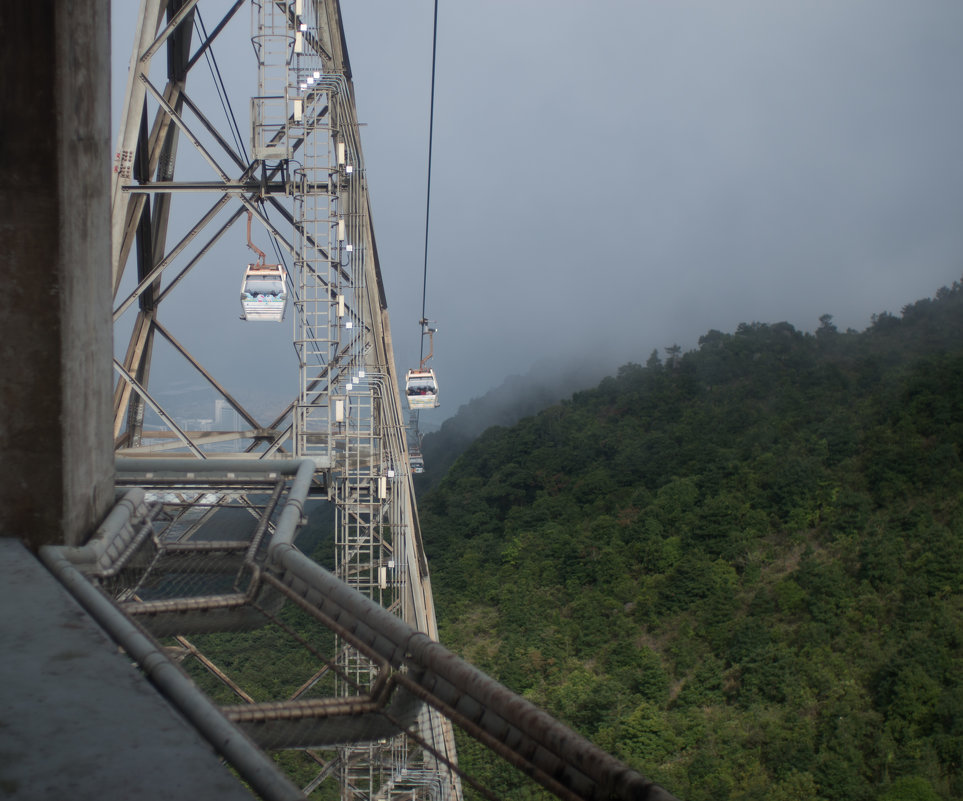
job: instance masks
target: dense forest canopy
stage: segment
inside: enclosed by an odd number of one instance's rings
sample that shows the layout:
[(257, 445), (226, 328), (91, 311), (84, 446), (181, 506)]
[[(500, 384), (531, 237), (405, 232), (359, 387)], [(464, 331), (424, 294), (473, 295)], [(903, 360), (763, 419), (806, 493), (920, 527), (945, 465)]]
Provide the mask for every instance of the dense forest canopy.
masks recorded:
[[(424, 493), (419, 504), (444, 643), (688, 801), (731, 799), (924, 801), (963, 798), (963, 287), (956, 284), (895, 314), (880, 313), (865, 332), (838, 331), (827, 314), (813, 335), (784, 324), (741, 324), (734, 333), (707, 332), (695, 351), (623, 366), (614, 377), (506, 428), (490, 428), (471, 444), (437, 487)], [(469, 743), (462, 743), (462, 763), (510, 798), (517, 781)]]
[(457, 413), (444, 421), (438, 430), (425, 434), (420, 443), (425, 462), (425, 473), (415, 476), (416, 489), (421, 492), (435, 486), (444, 476), (454, 461), (479, 435), (492, 426), (509, 426), (571, 395), (575, 391), (593, 387), (612, 370), (604, 368), (601, 363), (587, 364), (546, 360), (534, 366), (526, 375), (512, 375), (505, 379), (500, 386), (460, 407)]

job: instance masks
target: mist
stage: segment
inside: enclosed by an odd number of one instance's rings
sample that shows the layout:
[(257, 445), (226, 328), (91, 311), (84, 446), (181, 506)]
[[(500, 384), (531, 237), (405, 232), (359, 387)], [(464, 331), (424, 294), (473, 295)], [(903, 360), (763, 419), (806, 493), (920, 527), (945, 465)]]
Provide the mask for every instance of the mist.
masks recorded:
[[(893, 311), (961, 277), (963, 104), (955, 87), (963, 63), (963, 8), (956, 3), (850, 2), (550, 2), (440, 3), (428, 264), (427, 315), (439, 325), (433, 362), (441, 383), (441, 417), (544, 358), (614, 367), (676, 342), (689, 350), (709, 328), (730, 331), (743, 321), (788, 321), (801, 330), (815, 330), (820, 314), (832, 314), (839, 329), (867, 327), (874, 312)], [(400, 369), (417, 359), (424, 239), (424, 207), (432, 22), (430, 5), (370, 0), (343, 4), (378, 236)]]
[[(651, 351), (676, 343), (689, 350), (708, 329), (733, 330), (740, 322), (789, 322), (803, 331), (816, 329), (820, 315), (831, 314), (838, 328), (866, 328), (873, 313), (898, 310), (962, 276), (963, 104), (956, 86), (963, 67), (963, 6), (949, 0), (916, 4), (887, 0), (784, 4), (750, 0), (674, 2), (491, 0), (474, 4), (440, 3), (426, 310), (438, 328), (432, 365), (439, 376), (441, 408), (422, 414), (436, 425), (471, 399), (546, 360), (592, 369), (645, 361)], [(378, 245), (399, 372), (418, 365), (420, 353), (433, 3), (353, 0), (342, 3)], [(115, 1), (114, 49), (125, 72), (132, 31), (116, 21), (135, 12)], [(219, 48), (221, 70), (229, 73), (248, 50)], [(223, 332), (196, 337), (200, 348), (238, 337), (226, 323)], [(235, 348), (235, 381), (248, 382), (242, 349)], [(234, 99), (244, 131), (247, 97)], [(237, 242), (237, 262), (245, 259), (244, 242)]]

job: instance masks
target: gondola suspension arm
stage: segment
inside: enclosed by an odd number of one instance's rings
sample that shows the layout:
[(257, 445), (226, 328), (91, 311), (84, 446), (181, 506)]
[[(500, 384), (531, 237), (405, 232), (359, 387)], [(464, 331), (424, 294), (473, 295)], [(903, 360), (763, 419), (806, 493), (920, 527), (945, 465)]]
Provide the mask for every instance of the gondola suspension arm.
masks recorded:
[(253, 243), (251, 236), (252, 221), (253, 215), (249, 209), (247, 212), (247, 246), (258, 255), (257, 268), (263, 268), (266, 263), (266, 254)]

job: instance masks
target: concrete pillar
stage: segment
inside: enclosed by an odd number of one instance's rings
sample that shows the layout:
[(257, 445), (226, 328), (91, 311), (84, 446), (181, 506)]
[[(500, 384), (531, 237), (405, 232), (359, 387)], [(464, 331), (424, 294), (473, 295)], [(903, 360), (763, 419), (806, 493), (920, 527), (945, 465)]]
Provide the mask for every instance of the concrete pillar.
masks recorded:
[(45, 543), (82, 543), (112, 506), (114, 477), (110, 421), (112, 366), (109, 209), (110, 141), (109, 24), (110, 0), (32, 0), (0, 3), (0, 164), (5, 179), (0, 186), (0, 473), (0, 536), (20, 537), (33, 549)]

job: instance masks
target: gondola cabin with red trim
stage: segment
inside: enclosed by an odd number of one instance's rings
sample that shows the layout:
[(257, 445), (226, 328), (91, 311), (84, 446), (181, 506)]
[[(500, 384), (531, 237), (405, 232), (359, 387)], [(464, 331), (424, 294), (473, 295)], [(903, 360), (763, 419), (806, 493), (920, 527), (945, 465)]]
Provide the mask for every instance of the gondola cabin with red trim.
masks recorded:
[(242, 308), (241, 319), (251, 321), (281, 322), (285, 314), (287, 293), (285, 271), (281, 265), (259, 264), (247, 265), (242, 282), (240, 299)]
[(414, 409), (427, 409), (439, 406), (438, 395), (438, 383), (433, 370), (429, 368), (410, 369), (406, 375), (406, 392), (409, 408)]

